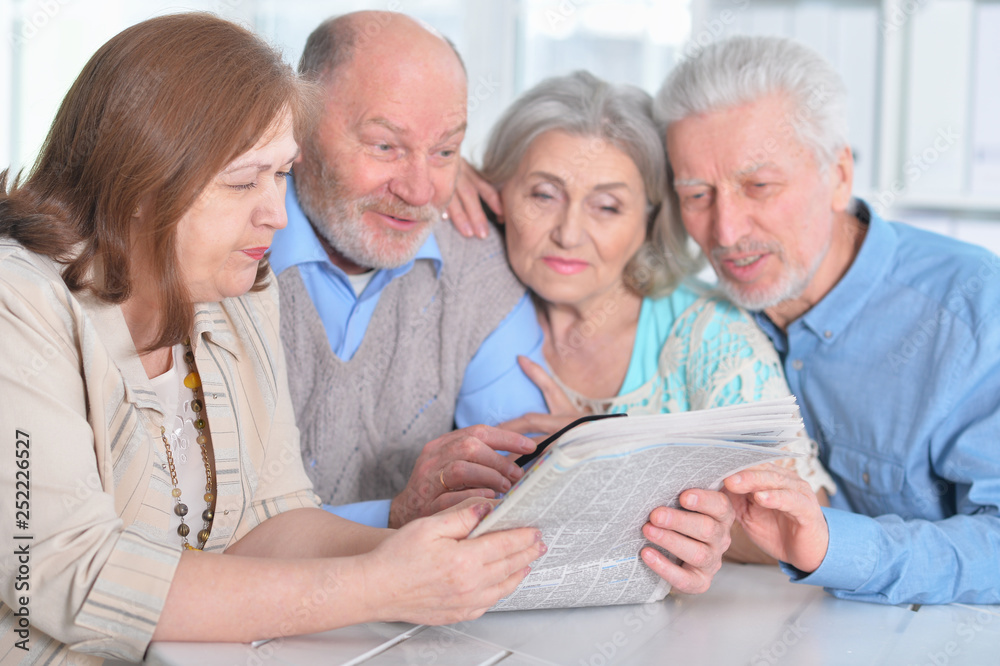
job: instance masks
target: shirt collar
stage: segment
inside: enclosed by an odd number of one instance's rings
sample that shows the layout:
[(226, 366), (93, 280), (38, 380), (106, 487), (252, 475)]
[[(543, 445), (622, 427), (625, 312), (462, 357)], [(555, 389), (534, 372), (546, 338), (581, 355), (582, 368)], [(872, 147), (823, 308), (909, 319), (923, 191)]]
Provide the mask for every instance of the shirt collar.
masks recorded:
[(854, 199), (854, 213), (867, 228), (866, 236), (858, 253), (845, 275), (818, 303), (801, 318), (802, 325), (809, 329), (827, 344), (833, 342), (842, 331), (846, 329), (865, 305), (893, 262), (898, 242), (896, 231), (862, 200)]
[[(133, 341), (120, 305), (106, 302), (100, 299), (89, 290), (83, 290), (76, 296), (82, 309), (88, 316), (113, 361), (121, 373), (124, 380), (127, 400), (140, 407), (152, 407), (162, 412), (162, 408), (149, 380)], [(228, 323), (228, 318), (221, 303), (197, 303), (195, 307), (194, 333), (191, 346), (196, 351), (202, 337), (231, 353), (238, 359), (241, 346)]]
[[(311, 263), (323, 264), (346, 281), (346, 274), (338, 267), (332, 263), (298, 201), (293, 179), (289, 176), (285, 199), (288, 222), (286, 228), (277, 232), (274, 237), (269, 257), (269, 262), (275, 274), (279, 275), (289, 267)], [(390, 279), (407, 273), (417, 260), (429, 260), (434, 264), (436, 277), (439, 277), (443, 266), (443, 259), (434, 234), (432, 232), (418, 250), (413, 259), (401, 266), (382, 270), (389, 274)]]
[[(227, 299), (222, 302), (195, 303), (194, 334), (192, 338), (192, 349), (197, 356), (197, 348), (203, 337), (229, 352), (238, 360), (240, 356), (241, 346), (229, 322), (229, 317), (223, 305), (236, 299)], [(274, 276), (270, 275), (268, 279), (275, 280)]]

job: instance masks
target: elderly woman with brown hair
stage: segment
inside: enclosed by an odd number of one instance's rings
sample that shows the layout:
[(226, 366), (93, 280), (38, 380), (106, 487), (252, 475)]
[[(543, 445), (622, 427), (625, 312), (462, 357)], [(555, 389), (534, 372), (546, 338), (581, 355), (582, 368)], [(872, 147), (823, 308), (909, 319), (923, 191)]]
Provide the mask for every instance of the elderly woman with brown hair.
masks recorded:
[[(30, 548), (30, 593), (8, 554), (0, 574), (0, 661), (85, 663), (103, 657), (140, 661), (151, 640), (240, 641), (323, 630), (376, 619), (442, 623), (475, 617), (519, 584), (529, 563), (545, 550), (535, 530), (523, 529), (462, 541), (490, 504), (474, 502), (392, 532), (352, 524), (322, 511), (303, 471), (279, 339), (277, 292), (264, 256), (274, 232), (285, 225), (285, 178), (298, 153), (296, 140), (316, 98), (268, 46), (244, 29), (207, 14), (159, 17), (131, 27), (110, 40), (88, 61), (57, 114), (41, 155), (24, 181), (0, 174), (0, 335), (6, 351), (0, 365), (0, 453), (5, 461), (0, 490), (6, 508), (0, 541)], [(30, 594), (30, 620), (20, 611)]]

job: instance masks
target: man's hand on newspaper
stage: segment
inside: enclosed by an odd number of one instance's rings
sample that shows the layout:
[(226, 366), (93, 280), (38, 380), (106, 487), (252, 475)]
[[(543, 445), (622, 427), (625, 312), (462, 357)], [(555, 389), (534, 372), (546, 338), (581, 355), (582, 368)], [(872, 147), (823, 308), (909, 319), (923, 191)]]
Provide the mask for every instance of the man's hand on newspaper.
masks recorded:
[(795, 471), (773, 464), (765, 464), (738, 473), (725, 480), (724, 487), (732, 502), (736, 516), (748, 536), (766, 553), (807, 573), (814, 571), (823, 562), (829, 542), (829, 531), (817, 496), (806, 481), (802, 480)]
[[(473, 497), (493, 498), (497, 492), (504, 493), (524, 474), (514, 461), (519, 456), (533, 451), (536, 445), (532, 440), (514, 432), (483, 425), (478, 425), (449, 433), (426, 444), (416, 462), (406, 487), (390, 504), (389, 527), (397, 528), (419, 517), (433, 514)], [(496, 452), (505, 451), (516, 454), (508, 458)]]
[(462, 236), (484, 238), (488, 235), (489, 223), (482, 207), (481, 200), (498, 215), (502, 214), (500, 195), (495, 188), (480, 176), (476, 169), (463, 159), (456, 184), (455, 194), (448, 206), (446, 215)]
[(651, 512), (650, 521), (643, 526), (642, 530), (645, 537), (679, 559), (681, 564), (676, 564), (655, 549), (648, 547), (642, 549), (641, 556), (646, 564), (677, 591), (692, 594), (699, 594), (708, 590), (715, 574), (720, 569), (723, 555), (730, 545), (730, 530), (734, 520), (733, 507), (726, 495), (720, 492), (696, 489), (689, 489), (680, 494), (681, 509), (658, 507)]

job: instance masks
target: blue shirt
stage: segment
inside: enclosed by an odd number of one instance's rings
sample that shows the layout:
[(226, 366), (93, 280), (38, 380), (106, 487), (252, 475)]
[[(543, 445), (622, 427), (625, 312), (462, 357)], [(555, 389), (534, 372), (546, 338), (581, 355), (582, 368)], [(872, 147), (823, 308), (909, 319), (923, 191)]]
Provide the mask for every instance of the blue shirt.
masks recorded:
[[(296, 266), (324, 327), (333, 352), (342, 360), (350, 360), (360, 346), (382, 292), (390, 282), (408, 273), (418, 260), (432, 261), (439, 276), (444, 261), (432, 233), (411, 260), (396, 268), (378, 270), (359, 296), (355, 293), (347, 275), (330, 260), (298, 202), (293, 182), (290, 178), (286, 194), (287, 227), (275, 234), (268, 259), (276, 276), (291, 266)], [(455, 423), (459, 429), (481, 423), (494, 425), (529, 412), (548, 412), (541, 392), (521, 370), (516, 361), (517, 355), (524, 355), (542, 363), (543, 334), (529, 297), (526, 295), (483, 342), (465, 370), (455, 413)], [(331, 512), (357, 522), (377, 527), (387, 527), (390, 499), (334, 507), (324, 506)]]
[(828, 551), (820, 567), (808, 575), (785, 566), (797, 582), (822, 585), (837, 597), (887, 603), (1000, 603), (1000, 258), (981, 248), (901, 224), (884, 222), (859, 201), (858, 217), (869, 226), (865, 240), (849, 271), (817, 305), (787, 327), (787, 336), (760, 312), (755, 315), (780, 354), (792, 392), (798, 397), (808, 433), (819, 442), (821, 459), (839, 486), (830, 509), (824, 509), (830, 535)]

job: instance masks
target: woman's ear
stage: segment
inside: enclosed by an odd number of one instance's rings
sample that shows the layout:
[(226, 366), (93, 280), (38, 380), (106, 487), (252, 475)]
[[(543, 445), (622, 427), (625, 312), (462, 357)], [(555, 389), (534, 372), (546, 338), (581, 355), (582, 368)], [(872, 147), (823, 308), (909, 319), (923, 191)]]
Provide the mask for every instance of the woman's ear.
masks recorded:
[(662, 202), (657, 204), (649, 203), (647, 205), (647, 222), (646, 226), (647, 234), (647, 240), (651, 237), (658, 217), (663, 204)]
[(480, 198), (480, 203), (488, 221), (497, 225), (498, 226), (503, 226), (504, 222), (503, 215), (496, 212), (491, 207), (484, 199)]

